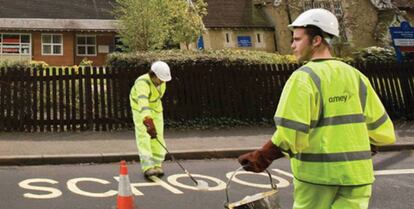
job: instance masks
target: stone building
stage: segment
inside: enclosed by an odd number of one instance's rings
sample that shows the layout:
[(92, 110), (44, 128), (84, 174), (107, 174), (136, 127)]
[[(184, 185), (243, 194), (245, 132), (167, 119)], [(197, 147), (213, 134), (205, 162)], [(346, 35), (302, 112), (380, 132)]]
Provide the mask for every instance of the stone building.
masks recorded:
[(351, 1), (347, 0), (315, 0), (311, 1), (293, 0), (254, 0), (254, 5), (262, 9), (265, 13), (268, 19), (272, 21), (275, 27), (276, 51), (285, 54), (290, 53), (290, 48), (291, 32), (287, 29), (287, 25), (293, 21), (299, 14), (308, 9), (313, 8), (324, 8), (330, 10), (338, 17), (341, 28), (341, 38), (335, 49), (336, 53), (342, 55), (351, 53), (355, 49), (373, 46), (389, 46), (391, 41), (389, 36), (388, 27), (398, 25), (400, 21), (405, 20), (414, 25), (414, 1), (410, 0), (355, 0)]
[(260, 7), (255, 6), (252, 0), (204, 0), (208, 4), (207, 9), (208, 13), (204, 20), (203, 18), (206, 29), (197, 44), (192, 44), (191, 48), (219, 49), (232, 48), (236, 48), (248, 50), (258, 50), (270, 52), (275, 52), (276, 48), (274, 36), (274, 26), (271, 19), (270, 19), (265, 16), (265, 11)]

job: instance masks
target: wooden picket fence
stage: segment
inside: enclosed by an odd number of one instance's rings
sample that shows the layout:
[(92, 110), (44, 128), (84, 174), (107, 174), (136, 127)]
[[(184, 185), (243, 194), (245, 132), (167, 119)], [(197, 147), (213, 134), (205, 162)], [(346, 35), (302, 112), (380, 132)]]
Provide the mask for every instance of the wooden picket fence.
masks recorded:
[[(129, 93), (134, 81), (138, 76), (147, 72), (148, 65), (128, 68), (116, 68), (100, 67), (72, 69), (66, 68), (26, 69), (0, 69), (0, 131), (57, 131), (112, 130), (122, 128), (132, 127), (132, 116), (129, 104)], [(172, 66), (173, 80), (167, 84), (167, 92), (163, 99), (164, 109), (164, 117), (170, 120), (187, 120), (197, 118), (230, 118), (242, 120), (259, 121), (264, 118), (269, 119), (273, 117), (283, 86), (292, 72), (300, 66), (296, 65), (236, 65), (226, 65), (218, 63), (208, 64), (199, 63), (176, 66)], [(362, 63), (355, 66), (369, 78), (392, 118), (414, 119), (414, 63)]]

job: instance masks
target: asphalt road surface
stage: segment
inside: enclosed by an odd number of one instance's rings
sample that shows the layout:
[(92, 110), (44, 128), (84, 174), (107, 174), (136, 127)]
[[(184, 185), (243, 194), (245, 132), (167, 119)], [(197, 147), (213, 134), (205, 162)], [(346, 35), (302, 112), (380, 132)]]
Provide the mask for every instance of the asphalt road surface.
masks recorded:
[[(0, 167), (0, 209), (94, 209), (115, 208), (118, 186), (119, 164), (83, 164), (79, 165), (24, 166)], [(136, 207), (140, 209), (181, 209), (185, 208), (198, 209), (221, 209), (226, 199), (225, 187), (229, 177), (239, 166), (235, 159), (208, 159), (200, 160), (180, 161), (192, 173), (195, 178), (207, 181), (209, 185), (209, 191), (197, 191), (190, 180), (174, 162), (165, 162), (165, 176), (155, 182), (149, 182), (144, 179), (137, 163), (128, 163), (129, 174)], [(376, 181), (373, 188), (373, 195), (370, 206), (371, 209), (414, 209), (414, 200), (413, 196), (414, 186), (414, 151), (409, 151), (398, 152), (380, 153), (374, 159), (376, 174)], [(236, 202), (248, 195), (269, 191), (269, 178), (264, 174), (256, 174), (244, 172), (239, 172), (230, 184), (229, 194), (230, 202)], [(269, 170), (278, 186), (280, 203), (283, 208), (292, 208), (292, 179), (288, 160), (282, 159), (273, 163)]]

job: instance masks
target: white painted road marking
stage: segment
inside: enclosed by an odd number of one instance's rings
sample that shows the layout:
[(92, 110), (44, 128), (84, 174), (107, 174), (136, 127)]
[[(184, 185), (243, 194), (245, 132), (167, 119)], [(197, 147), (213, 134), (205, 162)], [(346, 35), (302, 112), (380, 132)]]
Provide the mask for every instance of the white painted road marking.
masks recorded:
[(414, 169), (396, 169), (392, 170), (380, 170), (374, 171), (374, 175), (389, 175), (406, 174), (414, 174)]
[(36, 178), (32, 179), (28, 179), (20, 182), (19, 185), (22, 188), (30, 190), (44, 191), (50, 193), (44, 194), (40, 194), (26, 193), (25, 192), (23, 196), (26, 198), (41, 199), (47, 199), (56, 198), (62, 195), (61, 191), (55, 188), (48, 187), (42, 186), (35, 186), (30, 184), (33, 183), (43, 183), (54, 184), (58, 184), (58, 181), (53, 180), (51, 179), (39, 178)]
[(102, 184), (110, 184), (111, 182), (104, 180), (95, 178), (91, 178), (84, 177), (80, 178), (77, 178), (67, 181), (67, 186), (69, 190), (76, 194), (77, 194), (89, 197), (109, 197), (113, 196), (117, 194), (117, 191), (113, 190), (110, 190), (106, 192), (100, 193), (94, 193), (85, 191), (80, 189), (77, 185), (78, 182), (86, 182), (84, 181), (94, 182)]
[[(18, 185), (22, 188), (28, 190), (41, 191), (41, 193), (23, 193), (23, 197), (31, 199), (50, 199), (60, 197), (62, 196), (62, 191), (51, 186), (53, 185), (57, 186), (59, 182), (52, 179), (42, 178), (34, 178), (32, 179), (28, 179), (21, 181)], [(183, 194), (183, 192), (173, 186), (191, 190), (197, 189), (192, 185), (187, 185), (179, 182), (178, 178), (188, 178), (187, 174), (175, 174), (168, 177), (167, 181), (157, 178), (153, 178), (154, 182), (130, 183), (132, 191), (135, 196), (145, 195), (137, 189), (140, 187), (160, 186), (174, 194)], [(103, 179), (82, 177), (80, 178), (69, 179), (66, 184), (68, 189), (73, 193), (83, 196), (92, 197), (109, 197), (117, 195), (117, 190), (110, 190), (100, 193), (94, 193), (83, 190), (77, 186), (78, 183), (83, 182), (92, 182), (104, 185), (114, 183)], [(233, 182), (252, 187), (263, 188), (270, 188), (270, 184), (258, 184), (241, 180), (242, 179), (237, 178), (237, 175), (256, 175), (269, 176), (265, 173), (255, 173), (244, 171), (238, 171), (237, 174), (232, 180)], [(207, 175), (193, 174), (193, 176), (200, 178), (207, 179), (214, 182), (217, 185), (210, 185), (208, 191), (217, 191), (224, 190), (226, 186), (225, 182), (217, 178), (208, 176)], [(392, 170), (378, 170), (374, 171), (375, 176), (388, 175), (414, 174), (414, 169), (394, 169)], [(281, 177), (275, 175), (271, 175), (273, 180), (274, 179), (278, 181), (277, 187), (279, 188), (289, 187), (290, 183), (289, 181)], [(293, 178), (293, 175), (289, 172), (278, 169), (273, 169), (271, 170), (288, 177)], [(227, 172), (225, 177), (229, 178), (235, 172)], [(118, 181), (119, 181), (119, 177), (113, 177)]]
[(278, 169), (271, 169), (274, 171), (283, 175), (293, 178), (293, 175), (291, 173)]
[[(232, 181), (240, 184), (253, 187), (262, 188), (271, 189), (271, 185), (269, 183), (265, 184), (258, 184), (244, 181), (237, 178), (237, 175), (260, 175), (268, 177), (268, 174), (263, 172), (261, 173), (256, 173), (245, 171), (237, 171), (236, 176), (235, 174), (232, 180)], [(278, 188), (288, 187), (289, 186), (289, 182), (286, 180), (280, 177), (273, 175), (271, 175), (272, 179), (274, 179), (278, 181), (278, 183), (276, 184)], [(229, 172), (225, 175), (229, 179), (234, 173), (234, 171), (233, 172)]]
[[(222, 190), (226, 188), (226, 183), (221, 180), (220, 179), (204, 175), (196, 174), (192, 174), (193, 177), (199, 177), (197, 178), (207, 179), (211, 181), (215, 182), (216, 186), (212, 187), (209, 186), (208, 191), (218, 191)], [(198, 191), (199, 189), (195, 186), (191, 186), (183, 184), (178, 181), (179, 178), (188, 178), (188, 175), (186, 174), (175, 174), (173, 175), (172, 175), (167, 178), (168, 182), (176, 186), (187, 189), (194, 190)]]
[[(183, 192), (171, 186), (167, 183), (160, 179), (154, 177), (154, 182), (132, 183), (134, 182), (132, 182), (130, 183), (133, 194), (137, 196), (140, 196), (145, 195), (136, 188), (143, 187), (160, 186), (165, 189), (175, 194), (182, 194)], [(119, 183), (119, 177), (114, 177), (115, 178)]]

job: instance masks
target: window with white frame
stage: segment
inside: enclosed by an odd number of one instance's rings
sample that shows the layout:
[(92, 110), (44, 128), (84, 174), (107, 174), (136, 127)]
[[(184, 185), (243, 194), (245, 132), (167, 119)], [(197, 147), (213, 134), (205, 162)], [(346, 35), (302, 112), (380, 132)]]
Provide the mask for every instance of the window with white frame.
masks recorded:
[(76, 51), (77, 55), (84, 56), (95, 56), (97, 55), (96, 50), (96, 36), (94, 35), (77, 35), (76, 39)]
[(342, 3), (338, 0), (335, 0), (331, 1), (304, 1), (303, 7), (305, 11), (314, 8), (323, 8), (332, 12), (338, 18), (340, 34), (341, 38), (346, 41), (348, 40), (345, 29), (344, 25)]
[(42, 45), (42, 55), (63, 55), (63, 35), (61, 34), (43, 34), (41, 35)]
[(31, 36), (30, 34), (10, 33), (1, 33), (0, 36), (0, 54), (9, 55), (30, 55), (31, 53)]

